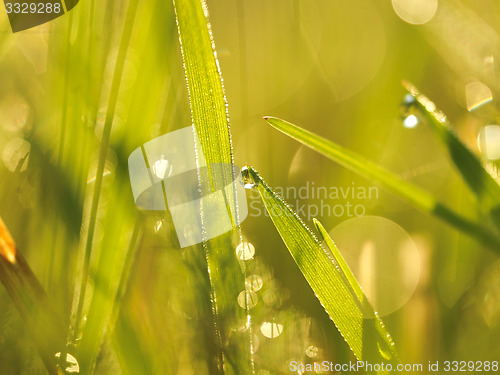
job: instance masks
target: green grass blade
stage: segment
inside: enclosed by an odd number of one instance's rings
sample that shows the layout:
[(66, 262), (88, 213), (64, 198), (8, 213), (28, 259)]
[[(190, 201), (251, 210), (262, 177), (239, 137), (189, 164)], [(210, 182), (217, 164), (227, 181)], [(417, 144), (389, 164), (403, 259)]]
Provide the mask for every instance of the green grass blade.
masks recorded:
[(196, 128), (207, 163), (232, 163), (232, 153), (226, 102), (219, 65), (215, 52), (213, 40), (207, 18), (207, 6), (203, 0), (174, 0), (179, 34), (189, 94), (192, 120)]
[(341, 165), (364, 177), (379, 183), (385, 188), (406, 201), (421, 211), (432, 214), (459, 230), (471, 236), (476, 238), (496, 252), (500, 254), (500, 239), (482, 225), (462, 216), (440, 203), (429, 193), (409, 183), (387, 170), (351, 151), (344, 148), (337, 144), (281, 119), (270, 117), (265, 117), (269, 124), (284, 133)]
[(138, 1), (131, 1), (128, 7), (125, 27), (121, 39), (115, 68), (113, 76), (111, 88), (99, 152), (95, 183), (93, 189), (90, 214), (87, 235), (85, 239), (85, 249), (83, 263), (81, 286), (76, 311), (74, 334), (73, 340), (78, 335), (83, 316), (84, 304), (90, 269), (90, 264), (94, 238), (97, 224), (97, 219), (103, 183), (103, 178), (108, 150), (110, 142), (112, 126), (118, 101), (120, 87), (122, 80), (126, 58), (131, 37), (137, 9), (138, 5)]
[(445, 145), (449, 154), (451, 159), (467, 184), (476, 196), (482, 208), (493, 217), (495, 224), (500, 227), (500, 186), (484, 168), (481, 162), (476, 156), (457, 136), (448, 122), (445, 115), (437, 109), (435, 104), (418, 90), (415, 86), (408, 82), (404, 81), (403, 85), (414, 98), (418, 106), (427, 119), (434, 132)]
[[(204, 0), (173, 0), (189, 96), (192, 122), (196, 129), (207, 165), (213, 190), (215, 178), (222, 178), (228, 182), (232, 177), (232, 171), (223, 171), (222, 176), (214, 177), (211, 172), (211, 165), (216, 163), (233, 164), (233, 158), (227, 106), (221, 74), (209, 23), (207, 6)], [(210, 345), (211, 357), (215, 357), (214, 362), (210, 364), (210, 372), (220, 374), (226, 372), (239, 371), (243, 373), (254, 373), (254, 362), (251, 346), (251, 327), (249, 331), (249, 345), (246, 351), (236, 350), (229, 351), (223, 346), (228, 339), (231, 329), (228, 323), (242, 313), (235, 302), (238, 293), (244, 285), (244, 276), (233, 250), (234, 246), (231, 236), (233, 230), (221, 236), (204, 242), (203, 247), (208, 274), (212, 312), (214, 337)], [(225, 203), (234, 228), (234, 222), (228, 202), (234, 202), (235, 197), (228, 196)], [(224, 359), (238, 360), (238, 370), (231, 369), (231, 362)]]
[[(393, 343), (388, 332), (367, 301), (358, 284), (337, 252), (337, 257), (342, 263), (341, 268), (322, 246), (317, 238), (287, 203), (268, 186), (253, 168), (249, 168), (249, 174), (253, 179), (275, 226), (293, 258), (318, 299), (348, 344), (358, 360), (373, 363), (398, 363), (398, 357)], [(380, 371), (367, 373), (382, 374), (389, 372)], [(329, 246), (334, 243), (329, 239)], [(332, 252), (336, 250), (333, 245)]]
[(65, 322), (60, 320), (51, 306), (49, 299), (43, 288), (24, 258), (17, 248), (11, 236), (0, 217), (0, 280), (5, 287), (28, 329), (28, 330), (49, 374), (59, 375), (55, 354), (65, 350)]
[(365, 301), (366, 299), (362, 290), (360, 286), (352, 272), (338, 249), (331, 238), (328, 233), (322, 225), (318, 220), (314, 218), (313, 221), (322, 239), (323, 239), (330, 250), (333, 257), (335, 261), (344, 275), (346, 279), (350, 286), (353, 290), (360, 301)]

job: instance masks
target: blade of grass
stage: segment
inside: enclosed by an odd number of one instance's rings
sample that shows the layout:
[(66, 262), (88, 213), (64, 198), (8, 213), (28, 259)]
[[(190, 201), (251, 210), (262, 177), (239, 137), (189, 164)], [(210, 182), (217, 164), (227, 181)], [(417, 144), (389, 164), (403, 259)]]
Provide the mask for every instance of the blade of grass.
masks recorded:
[(26, 325), (36, 347), (50, 375), (59, 375), (55, 354), (65, 349), (65, 337), (64, 322), (60, 320), (53, 309), (43, 288), (24, 258), (17, 248), (1, 217), (0, 220), (0, 280), (5, 287)]
[[(325, 250), (312, 232), (286, 202), (267, 185), (253, 168), (249, 168), (249, 173), (256, 185), (267, 210), (275, 226), (293, 258), (318, 299), (344, 338), (359, 361), (366, 361), (370, 363), (398, 363), (398, 357), (393, 343), (388, 332), (364, 296), (359, 285), (354, 278), (331, 240), (326, 233), (327, 242), (336, 256), (336, 262)], [(384, 374), (390, 372), (385, 371), (367, 371), (371, 374)], [(327, 232), (323, 230), (322, 235)]]
[(337, 144), (281, 119), (273, 117), (265, 117), (269, 124), (278, 130), (295, 139), (314, 150), (358, 174), (379, 183), (385, 188), (423, 212), (432, 214), (457, 229), (477, 239), (488, 246), (493, 251), (500, 254), (500, 238), (482, 225), (462, 216), (436, 200), (431, 194), (409, 183), (387, 170), (351, 151), (344, 148)]
[(207, 163), (232, 163), (232, 152), (226, 101), (219, 64), (217, 59), (213, 40), (208, 20), (208, 13), (207, 6), (203, 0), (174, 0), (179, 35), (189, 94), (192, 120), (196, 128)]
[[(233, 158), (227, 106), (221, 73), (208, 18), (208, 9), (204, 0), (173, 0), (189, 96), (192, 121), (199, 137), (202, 151), (207, 163), (212, 190), (216, 182), (211, 172), (211, 164), (233, 164)], [(238, 293), (244, 285), (245, 268), (242, 275), (241, 269), (234, 254), (231, 236), (232, 232), (203, 243), (209, 280), (215, 342), (214, 351), (215, 363), (211, 365), (211, 373), (225, 373), (224, 366), (229, 367), (230, 363), (224, 363), (225, 354), (229, 354), (239, 361), (241, 366), (238, 370), (244, 373), (255, 373), (252, 344), (252, 328), (248, 329), (249, 349), (247, 353), (227, 353), (223, 345), (230, 328), (223, 325), (240, 313), (235, 301)], [(232, 169), (225, 169), (220, 177), (228, 181), (234, 177)], [(234, 227), (235, 221), (228, 206), (227, 211)], [(250, 314), (247, 308), (247, 321), (250, 321)], [(242, 236), (239, 228), (237, 232), (242, 242)], [(233, 202), (235, 196), (226, 198)]]
[(366, 298), (360, 286), (352, 272), (338, 249), (331, 238), (328, 233), (322, 225), (318, 220), (314, 218), (313, 221), (321, 237), (325, 242), (327, 246), (330, 250), (334, 259), (337, 264), (353, 290), (358, 298), (360, 302), (365, 303)]
[(96, 227), (99, 204), (106, 160), (110, 141), (111, 131), (118, 99), (119, 93), (128, 47), (132, 32), (138, 3), (137, 1), (131, 1), (128, 6), (127, 15), (118, 53), (106, 115), (105, 122), (102, 135), (95, 182), (92, 196), (92, 200), (84, 255), (81, 285), (76, 312), (75, 324), (73, 338), (74, 340), (79, 334), (83, 311), (86, 291), (87, 286), (92, 248)]
[(457, 136), (451, 127), (444, 114), (436, 108), (436, 105), (409, 82), (403, 80), (403, 85), (408, 92), (413, 96), (417, 105), (425, 116), (432, 129), (438, 137), (445, 145), (451, 159), (467, 184), (476, 196), (482, 208), (493, 217), (495, 224), (500, 228), (500, 186), (484, 168), (481, 162), (474, 154)]

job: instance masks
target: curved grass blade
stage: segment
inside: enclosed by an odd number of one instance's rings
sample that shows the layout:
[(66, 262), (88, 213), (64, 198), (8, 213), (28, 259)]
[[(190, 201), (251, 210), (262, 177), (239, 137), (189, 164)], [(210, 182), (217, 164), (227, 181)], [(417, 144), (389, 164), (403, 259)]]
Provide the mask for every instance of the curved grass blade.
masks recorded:
[(435, 104), (418, 90), (417, 88), (407, 81), (403, 81), (403, 85), (413, 97), (417, 105), (425, 116), (434, 132), (444, 144), (453, 162), (467, 184), (476, 196), (482, 208), (492, 216), (496, 225), (500, 228), (500, 186), (484, 168), (481, 162), (467, 146), (460, 140), (452, 129), (446, 117), (441, 111), (437, 109)]
[(477, 239), (488, 246), (495, 252), (500, 253), (500, 238), (482, 225), (462, 216), (436, 200), (431, 194), (409, 183), (387, 170), (351, 151), (346, 149), (335, 143), (281, 119), (270, 117), (264, 117), (270, 125), (314, 150), (358, 174), (379, 183), (385, 188), (406, 201), (421, 211), (432, 214), (457, 229)]
[[(248, 168), (249, 174), (253, 179), (264, 202), (266, 208), (275, 226), (293, 258), (320, 302), (344, 338), (359, 361), (366, 361), (370, 363), (398, 363), (398, 357), (392, 339), (383, 324), (367, 301), (359, 286), (350, 272), (347, 266), (334, 246), (331, 250), (337, 255), (335, 260), (325, 250), (312, 232), (286, 202), (267, 185), (253, 168)], [(384, 374), (390, 372), (382, 371), (374, 372), (366, 371), (371, 374)], [(331, 246), (334, 242), (330, 239), (327, 243)]]

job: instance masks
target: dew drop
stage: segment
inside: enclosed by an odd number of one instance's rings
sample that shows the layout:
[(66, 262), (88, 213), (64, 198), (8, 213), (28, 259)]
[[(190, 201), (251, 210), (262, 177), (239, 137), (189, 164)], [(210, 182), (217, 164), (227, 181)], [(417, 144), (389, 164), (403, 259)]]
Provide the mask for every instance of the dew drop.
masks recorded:
[(268, 322), (264, 322), (261, 326), (260, 328), (263, 335), (268, 338), (275, 338), (279, 336), (280, 336), (283, 331), (283, 325), (278, 323)]
[(403, 121), (404, 128), (414, 128), (418, 125), (419, 121), (419, 111), (416, 105), (416, 100), (413, 95), (407, 93), (404, 97), (402, 102), (400, 106), (400, 114)]
[(15, 172), (16, 170), (23, 171), (27, 169), (29, 155), (31, 148), (31, 144), (23, 138), (17, 137), (10, 140), (6, 145), (3, 150), (2, 155), (2, 159), (5, 165), (10, 172)]
[(166, 158), (165, 160), (165, 155), (162, 154), (160, 159), (153, 163), (152, 171), (159, 179), (163, 179), (166, 177), (170, 176), (170, 175), (172, 171), (172, 165)]
[(240, 292), (237, 298), (238, 304), (241, 308), (246, 309), (246, 308), (250, 309), (256, 306), (258, 302), (258, 297), (256, 293), (252, 291), (243, 291), (241, 292)]
[(80, 369), (79, 364), (75, 357), (69, 353), (66, 353), (66, 360), (64, 364), (62, 360), (61, 359), (61, 352), (59, 352), (55, 354), (55, 356), (61, 365), (66, 366), (64, 370), (66, 374), (67, 373), (76, 374), (80, 373)]
[(414, 115), (410, 115), (403, 120), (404, 127), (409, 128), (413, 128), (417, 126), (419, 122), (418, 118)]
[(415, 103), (415, 99), (413, 95), (409, 94), (406, 94), (403, 99), (403, 103), (406, 104), (413, 104)]
[(162, 219), (157, 221), (154, 227), (154, 229), (156, 233), (160, 231), (163, 226), (163, 224), (164, 220)]
[(249, 169), (247, 166), (244, 166), (241, 170), (242, 177), (244, 182), (244, 188), (249, 190), (253, 189), (258, 186), (257, 185), (250, 174)]
[(316, 346), (312, 345), (308, 346), (305, 352), (305, 353), (309, 358), (313, 358), (317, 357), (319, 350)]
[(258, 275), (251, 275), (246, 278), (245, 283), (246, 287), (250, 290), (254, 292), (255, 292), (259, 291), (262, 287), (263, 286), (263, 282), (262, 278)]
[(248, 260), (253, 259), (253, 258), (255, 254), (255, 249), (253, 245), (251, 243), (247, 242), (243, 242), (238, 245), (236, 249), (236, 253), (239, 259), (244, 260)]

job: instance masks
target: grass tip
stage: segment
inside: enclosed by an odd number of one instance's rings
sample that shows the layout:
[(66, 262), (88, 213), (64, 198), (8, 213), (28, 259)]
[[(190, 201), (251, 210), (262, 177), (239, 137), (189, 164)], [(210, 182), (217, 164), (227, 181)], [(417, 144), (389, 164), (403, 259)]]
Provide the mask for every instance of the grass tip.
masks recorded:
[(2, 219), (0, 217), (0, 256), (6, 259), (9, 263), (13, 264), (16, 263), (16, 247), (15, 243), (6, 226)]

